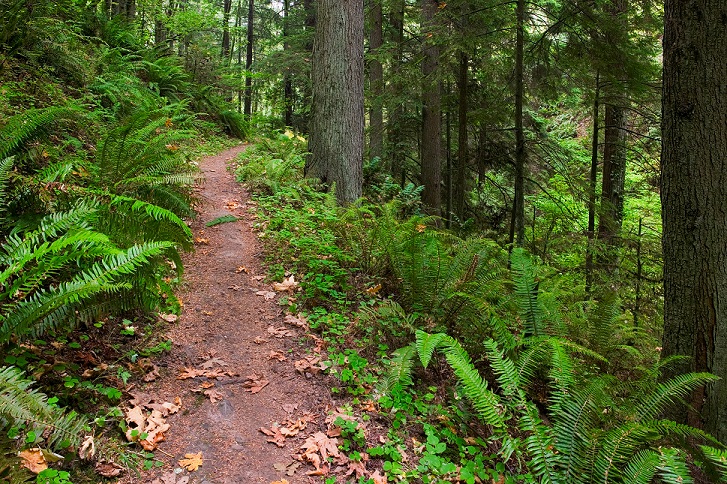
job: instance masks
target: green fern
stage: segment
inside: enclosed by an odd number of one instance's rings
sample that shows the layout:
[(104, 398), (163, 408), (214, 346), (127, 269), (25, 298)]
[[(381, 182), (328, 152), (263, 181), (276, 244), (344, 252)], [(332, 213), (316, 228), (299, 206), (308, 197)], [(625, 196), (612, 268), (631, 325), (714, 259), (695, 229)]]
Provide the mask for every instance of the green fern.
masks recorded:
[(74, 106), (64, 106), (60, 107), (53, 107), (42, 109), (27, 110), (21, 114), (16, 115), (8, 119), (7, 123), (0, 132), (0, 161), (18, 153), (25, 144), (34, 139), (44, 134), (44, 130), (48, 128), (51, 124), (59, 120), (78, 116), (80, 109)]
[(416, 330), (416, 341), (415, 345), (421, 362), (424, 368), (427, 368), (435, 350), (438, 348), (447, 337), (447, 335), (442, 333), (430, 334), (420, 330)]
[(413, 385), (412, 374), (414, 363), (414, 359), (417, 354), (417, 348), (413, 345), (409, 345), (404, 347), (397, 349), (390, 360), (387, 374), (380, 379), (376, 387), (377, 392), (382, 395), (389, 395), (396, 386), (406, 387)]
[(34, 382), (23, 377), (22, 372), (13, 367), (1, 367), (0, 372), (0, 423), (4, 417), (7, 423), (13, 424), (24, 423), (28, 424), (28, 430), (35, 430), (37, 435), (49, 435), (45, 443), (50, 447), (65, 447), (79, 444), (81, 433), (85, 425), (85, 421), (72, 412), (65, 414), (59, 409), (48, 404), (46, 395), (30, 387)]

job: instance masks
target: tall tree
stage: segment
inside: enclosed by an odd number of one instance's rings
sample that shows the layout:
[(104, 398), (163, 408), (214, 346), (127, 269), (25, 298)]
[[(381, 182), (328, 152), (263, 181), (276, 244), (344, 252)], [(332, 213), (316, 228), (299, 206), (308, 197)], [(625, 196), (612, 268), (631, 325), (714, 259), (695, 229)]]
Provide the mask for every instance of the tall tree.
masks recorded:
[(232, 0), (223, 0), (223, 32), (222, 41), (221, 56), (224, 62), (229, 62), (230, 54), (230, 17), (232, 6)]
[(244, 107), (244, 114), (249, 120), (252, 112), (252, 77), (251, 72), (253, 60), (254, 24), (254, 0), (249, 0), (248, 7), (247, 30), (246, 67), (245, 92)]
[(524, 243), (524, 188), (526, 157), (523, 118), (524, 88), (524, 36), (525, 0), (517, 0), (516, 7), (516, 31), (515, 74), (515, 132), (516, 140), (515, 163), (514, 195), (509, 238), (509, 243), (522, 247)]
[(441, 160), (442, 156), (441, 137), (441, 83), (438, 72), (440, 50), (435, 40), (435, 35), (434, 31), (439, 4), (437, 0), (422, 0), (423, 55), (422, 70), (423, 79), (422, 114), (421, 167), (422, 184), (424, 188), (422, 198), (426, 209), (432, 214), (440, 214), (441, 204)]
[(662, 146), (662, 198), (664, 277), (664, 331), (662, 356), (685, 355), (691, 358), (676, 366), (675, 371), (707, 371), (723, 378), (718, 382), (695, 391), (689, 400), (694, 411), (675, 415), (681, 420), (704, 428), (727, 443), (727, 285), (727, 126), (727, 6), (723, 0), (665, 0)]
[(402, 75), (403, 65), (405, 0), (394, 0), (389, 14), (391, 25), (393, 47), (391, 94), (394, 100), (387, 128), (389, 151), (391, 159), (391, 173), (394, 178), (400, 180), (403, 187), (406, 179), (406, 170), (404, 164), (403, 140), (404, 136), (402, 126), (404, 120), (403, 89)]
[(383, 96), (383, 67), (381, 62), (377, 56), (380, 54), (379, 50), (383, 44), (383, 13), (381, 0), (373, 0), (370, 11), (370, 37), (369, 42), (370, 52), (372, 57), (369, 66), (369, 78), (371, 90), (371, 101), (369, 115), (370, 122), (369, 133), (369, 158), (382, 157), (383, 153), (383, 139), (384, 131), (382, 94)]
[[(283, 120), (285, 126), (292, 126), (293, 106), (293, 89), (291, 75), (289, 66), (286, 66), (283, 78), (283, 85), (284, 113)], [(289, 40), (290, 36), (290, 0), (284, 0), (283, 7), (283, 48), (285, 52), (289, 51), (291, 47)]]
[(306, 165), (306, 175), (319, 178), (323, 183), (336, 185), (336, 195), (339, 203), (350, 203), (361, 197), (362, 191), (362, 168), (364, 141), (364, 17), (363, 2), (358, 0), (317, 0), (316, 5), (316, 30), (314, 39), (312, 72), (313, 90), (312, 122), (309, 144), (311, 154)]

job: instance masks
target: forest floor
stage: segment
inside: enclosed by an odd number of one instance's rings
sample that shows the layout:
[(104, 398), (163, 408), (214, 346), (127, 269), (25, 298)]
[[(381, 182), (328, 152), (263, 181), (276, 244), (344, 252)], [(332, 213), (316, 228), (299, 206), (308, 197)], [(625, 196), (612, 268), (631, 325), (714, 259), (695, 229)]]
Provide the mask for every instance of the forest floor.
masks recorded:
[[(179, 295), (184, 307), (178, 321), (171, 325), (167, 336), (173, 343), (172, 350), (154, 362), (159, 367), (157, 380), (139, 386), (133, 403), (153, 406), (153, 402), (181, 402), (181, 408), (165, 420), (170, 426), (154, 455), (166, 465), (125, 481), (161, 484), (212, 484), (289, 482), (293, 484), (315, 482), (305, 474), (313, 468), (292, 458), (307, 437), (325, 430), (325, 416), (334, 406), (325, 376), (297, 372), (294, 363), (309, 354), (314, 343), (295, 323), (278, 302), (281, 292), (276, 292), (264, 280), (262, 247), (254, 232), (254, 204), (229, 169), (230, 163), (246, 147), (240, 146), (202, 160), (200, 165), (206, 180), (198, 189), (198, 216), (192, 226), (197, 251), (186, 256), (184, 282)], [(202, 465), (193, 471), (183, 468), (186, 454), (201, 454)], [(237, 221), (206, 227), (206, 223), (225, 215), (238, 217)], [(280, 446), (269, 442), (261, 427), (276, 435)], [(292, 428), (295, 434), (281, 438), (275, 430)]]

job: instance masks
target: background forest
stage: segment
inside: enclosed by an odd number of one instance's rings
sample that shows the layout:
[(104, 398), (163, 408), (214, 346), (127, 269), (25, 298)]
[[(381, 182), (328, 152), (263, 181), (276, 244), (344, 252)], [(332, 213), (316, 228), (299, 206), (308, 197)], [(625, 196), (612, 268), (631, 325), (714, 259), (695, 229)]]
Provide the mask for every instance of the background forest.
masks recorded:
[[(707, 372), (675, 372), (683, 357), (662, 357), (663, 275), (660, 182), (663, 6), (659, 2), (618, 0), (449, 1), (367, 0), (363, 6), (341, 1), (365, 49), (358, 75), (356, 52), (338, 50), (319, 32), (337, 32), (330, 0), (63, 0), (55, 2), (0, 0), (0, 339), (4, 360), (0, 375), (0, 423), (6, 460), (0, 461), (0, 479), (29, 479), (13, 463), (14, 449), (39, 446), (62, 453), (79, 452), (84, 434), (104, 435), (103, 458), (132, 467), (155, 465), (153, 455), (117, 443), (120, 388), (143, 372), (117, 363), (169, 350), (157, 333), (160, 313), (169, 320), (182, 309), (171, 292), (182, 276), (181, 251), (192, 249), (193, 186), (199, 177), (195, 159), (238, 138), (256, 142), (238, 160), (237, 177), (251, 189), (259, 206), (259, 231), (268, 245), (271, 281), (295, 273), (302, 291), (288, 306), (331, 344), (327, 372), (338, 377), (353, 406), (375, 399), (390, 429), (386, 444), (367, 442), (354, 426), (344, 430), (342, 449), (354, 456), (378, 459), (391, 482), (716, 482), (725, 468), (724, 429), (691, 419), (688, 426), (671, 408), (689, 402), (693, 391), (717, 380)], [(365, 136), (324, 124), (325, 109), (349, 110), (365, 124)], [(316, 70), (314, 62), (344, 65), (362, 87), (360, 94)], [(86, 345), (103, 338), (114, 348), (83, 374)], [(79, 483), (101, 479), (76, 459), (65, 467)], [(48, 469), (36, 482), (68, 482), (71, 476)], [(320, 166), (322, 157), (346, 158), (332, 175)], [(27, 389), (36, 380), (44, 391)], [(405, 462), (408, 449), (417, 461)]]

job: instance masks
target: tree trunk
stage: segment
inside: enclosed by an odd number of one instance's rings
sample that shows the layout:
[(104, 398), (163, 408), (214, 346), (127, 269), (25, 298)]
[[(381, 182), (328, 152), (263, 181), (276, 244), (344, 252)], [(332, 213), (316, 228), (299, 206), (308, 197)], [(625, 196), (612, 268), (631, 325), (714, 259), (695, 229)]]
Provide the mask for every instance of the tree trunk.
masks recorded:
[(695, 391), (688, 400), (694, 410), (688, 414), (684, 411), (673, 413), (675, 418), (706, 429), (723, 442), (727, 442), (727, 285), (727, 147), (727, 30), (727, 4), (722, 0), (665, 0), (665, 13), (662, 137), (662, 199), (664, 278), (664, 329), (662, 357), (685, 355), (691, 358), (678, 364), (674, 371), (707, 371), (721, 377), (721, 381)]
[[(383, 157), (383, 105), (382, 101), (383, 89), (383, 66), (379, 59), (373, 58), (370, 64), (370, 82), (372, 99), (369, 116), (370, 122), (369, 137), (370, 141), (369, 146), (369, 158)], [(371, 14), (370, 53), (374, 56), (379, 55), (379, 50), (383, 44), (383, 31), (382, 26), (383, 18), (381, 0), (372, 0)]]
[(523, 59), (524, 55), (524, 30), (525, 4), (524, 0), (517, 0), (516, 13), (517, 17), (516, 36), (515, 95), (515, 131), (516, 141), (514, 194), (510, 233), (510, 247), (515, 244), (519, 247), (524, 246), (524, 183), (526, 158), (523, 119), (524, 77)]
[(223, 30), (222, 41), (221, 56), (224, 63), (228, 63), (230, 58), (230, 30), (229, 28), (230, 16), (232, 5), (232, 0), (224, 0), (223, 5)]
[(421, 176), (424, 187), (422, 199), (427, 212), (434, 215), (439, 215), (441, 208), (441, 159), (442, 155), (441, 138), (441, 85), (438, 75), (440, 49), (432, 40), (434, 24), (438, 9), (438, 0), (422, 0), (422, 28), (424, 36), (423, 49), (424, 58), (422, 63), (423, 85), (422, 111)]
[(244, 106), (244, 114), (248, 121), (251, 117), (252, 109), (252, 80), (251, 71), (253, 59), (254, 23), (254, 0), (249, 0), (248, 16), (247, 21), (247, 40), (246, 63), (245, 95)]
[[(292, 126), (293, 104), (293, 90), (290, 69), (286, 66), (284, 76), (284, 86), (283, 90), (284, 108), (284, 113), (283, 120), (285, 126)], [(283, 38), (284, 36), (283, 48), (286, 53), (290, 50), (290, 44), (288, 40), (290, 35), (289, 16), (290, 4), (290, 0), (284, 0), (283, 8)]]
[(469, 67), (468, 64), (469, 60), (466, 53), (460, 51), (459, 56), (458, 89), (459, 93), (458, 100), (458, 153), (456, 171), (456, 178), (454, 184), (454, 212), (462, 222), (465, 218), (465, 196), (467, 192), (466, 181), (466, 169), (468, 162), (468, 74)]
[(585, 293), (590, 294), (593, 284), (594, 276), (593, 251), (594, 253), (595, 231), (596, 197), (598, 166), (599, 127), (600, 95), (599, 75), (597, 72), (593, 108), (593, 128), (591, 148), (591, 161), (589, 185), (588, 219), (587, 240), (586, 265), (585, 269), (586, 273)]
[(403, 188), (406, 177), (406, 172), (404, 167), (403, 138), (403, 128), (404, 108), (401, 98), (403, 90), (402, 78), (404, 31), (404, 12), (405, 4), (404, 0), (397, 0), (393, 5), (390, 14), (393, 36), (392, 40), (395, 45), (393, 61), (392, 78), (392, 95), (394, 103), (389, 122), (388, 131), (389, 150), (391, 154), (391, 173), (394, 178), (400, 180)]
[(362, 168), (364, 141), (364, 93), (363, 80), (364, 76), (363, 45), (364, 18), (363, 3), (357, 0), (317, 0), (316, 5), (316, 28), (313, 53), (312, 76), (313, 95), (312, 122), (309, 145), (311, 154), (306, 165), (306, 175), (319, 178), (325, 184), (335, 184), (337, 201), (344, 204), (354, 202), (362, 195)]

